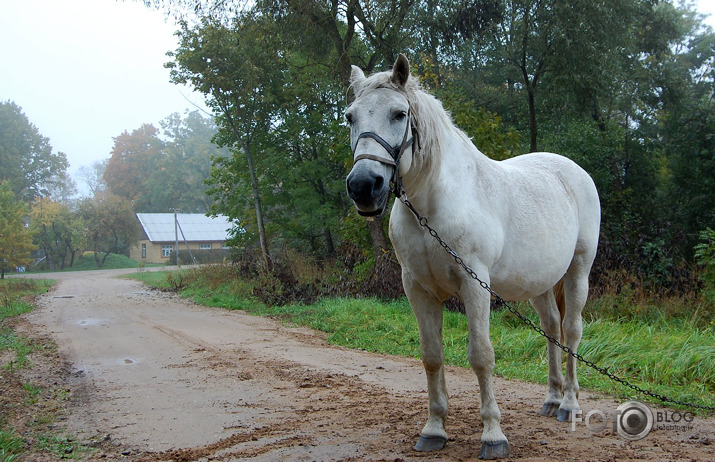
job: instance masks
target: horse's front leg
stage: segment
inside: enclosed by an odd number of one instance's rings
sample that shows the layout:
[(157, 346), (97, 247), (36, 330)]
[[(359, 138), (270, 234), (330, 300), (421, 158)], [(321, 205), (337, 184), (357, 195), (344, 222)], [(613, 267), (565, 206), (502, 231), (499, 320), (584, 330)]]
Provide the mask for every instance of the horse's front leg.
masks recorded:
[(443, 449), (448, 438), (444, 427), (448, 409), (448, 402), (443, 363), (442, 332), (443, 315), (441, 303), (408, 275), (403, 274), (403, 284), (407, 296), (417, 320), (420, 334), (420, 346), (422, 359), (426, 374), (428, 389), (428, 418), (414, 449), (421, 452), (428, 452)]
[(482, 446), (479, 459), (496, 459), (508, 457), (509, 453), (509, 444), (500, 426), (501, 415), (494, 395), (493, 384), (493, 372), (495, 364), (495, 357), (489, 334), (490, 297), (488, 292), (476, 284), (471, 284), (466, 293), (462, 294), (468, 319), (469, 331), (468, 359), (477, 376), (480, 388), (481, 406), (481, 415), (484, 427), (481, 438)]

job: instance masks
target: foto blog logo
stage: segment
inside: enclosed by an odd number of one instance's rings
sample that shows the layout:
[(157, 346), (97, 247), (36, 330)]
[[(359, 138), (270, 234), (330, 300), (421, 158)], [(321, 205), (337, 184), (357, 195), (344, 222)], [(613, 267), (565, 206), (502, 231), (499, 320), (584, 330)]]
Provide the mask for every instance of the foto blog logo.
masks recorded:
[(610, 420), (606, 413), (597, 409), (592, 410), (584, 417), (580, 410), (572, 413), (572, 431), (576, 431), (577, 423), (584, 423), (587, 429), (594, 434), (606, 430), (611, 420), (612, 430), (626, 440), (635, 441), (645, 438), (654, 428), (661, 430), (689, 430), (693, 428), (691, 424), (695, 416), (689, 412), (681, 413), (677, 411), (658, 411), (654, 413), (647, 405), (637, 401), (628, 401), (619, 406)]

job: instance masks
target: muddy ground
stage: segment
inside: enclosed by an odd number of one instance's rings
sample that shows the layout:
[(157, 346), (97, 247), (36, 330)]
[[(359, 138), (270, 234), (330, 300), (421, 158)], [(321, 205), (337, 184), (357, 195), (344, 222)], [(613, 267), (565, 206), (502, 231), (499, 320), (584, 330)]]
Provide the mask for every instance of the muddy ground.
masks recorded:
[[(115, 278), (124, 270), (44, 275), (59, 280), (53, 291), (37, 299), (38, 309), (16, 321), (16, 327), (39, 344), (56, 344), (33, 353), (35, 367), (24, 373), (27, 379), (62, 391), (60, 418), (51, 428), (95, 449), (82, 456), (87, 460), (166, 461), (303, 460), (307, 461), (352, 460), (477, 460), (481, 427), (477, 381), (470, 369), (448, 368), (447, 382), (450, 393), (449, 440), (445, 449), (435, 454), (419, 454), (412, 449), (426, 418), (426, 380), (419, 360), (390, 357), (330, 346), (320, 333), (248, 314), (198, 306), (175, 296), (148, 289), (139, 282)], [(495, 388), (502, 415), (502, 427), (511, 444), (511, 460), (528, 461), (715, 461), (715, 418), (696, 416), (687, 429), (656, 428), (640, 441), (626, 441), (609, 427), (595, 434), (582, 423), (573, 425), (537, 415), (545, 392), (544, 386), (495, 378)], [(584, 415), (594, 409), (612, 415), (621, 402), (583, 391), (580, 399)], [(30, 453), (29, 460), (48, 459), (47, 453)]]

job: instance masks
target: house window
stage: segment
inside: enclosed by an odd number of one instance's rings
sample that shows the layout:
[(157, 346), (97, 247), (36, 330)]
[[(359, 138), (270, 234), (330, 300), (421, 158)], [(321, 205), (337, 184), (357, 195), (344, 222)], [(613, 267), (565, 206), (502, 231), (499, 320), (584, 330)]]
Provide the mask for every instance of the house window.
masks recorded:
[(146, 254), (147, 250), (146, 245), (147, 244), (143, 243), (141, 249), (141, 258), (146, 258)]
[(211, 244), (200, 244), (200, 250), (211, 250)]
[(162, 248), (162, 257), (170, 257), (170, 256), (173, 251), (173, 245), (162, 245), (161, 250)]

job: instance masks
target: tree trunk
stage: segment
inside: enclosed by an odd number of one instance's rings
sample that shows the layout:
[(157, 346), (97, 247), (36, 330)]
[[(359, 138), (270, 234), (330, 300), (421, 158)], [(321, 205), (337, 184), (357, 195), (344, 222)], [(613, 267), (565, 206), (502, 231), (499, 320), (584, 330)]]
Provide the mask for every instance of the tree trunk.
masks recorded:
[(326, 247), (327, 254), (331, 256), (335, 254), (335, 249), (333, 240), (332, 235), (329, 229), (326, 228), (324, 231), (324, 235)]
[(375, 258), (379, 258), (382, 254), (388, 250), (388, 245), (382, 225), (382, 217), (372, 217), (366, 219), (371, 236)]
[(257, 179), (254, 167), (250, 146), (244, 145), (244, 150), (248, 164), (251, 181), (251, 185), (253, 193), (256, 212), (256, 216), (259, 235), (260, 244), (263, 258), (266, 269), (271, 270), (271, 263), (264, 223), (260, 196)]
[(538, 150), (537, 145), (537, 126), (535, 106), (535, 98), (533, 88), (529, 85), (527, 85), (529, 116), (530, 138), (530, 152), (535, 152)]

